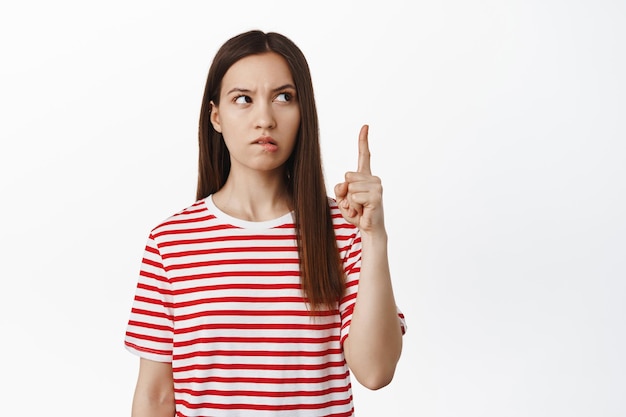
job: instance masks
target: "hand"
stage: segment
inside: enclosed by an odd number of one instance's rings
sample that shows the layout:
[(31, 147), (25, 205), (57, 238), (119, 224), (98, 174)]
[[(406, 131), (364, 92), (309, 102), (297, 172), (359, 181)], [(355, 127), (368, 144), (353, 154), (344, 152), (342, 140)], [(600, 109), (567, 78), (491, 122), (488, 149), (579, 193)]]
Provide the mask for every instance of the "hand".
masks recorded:
[(368, 142), (368, 125), (363, 125), (360, 131), (358, 146), (358, 167), (356, 172), (346, 172), (345, 177), (345, 182), (340, 183), (335, 186), (335, 193), (339, 208), (344, 218), (363, 232), (368, 233), (384, 228), (384, 219), (382, 203), (382, 184), (380, 178), (372, 175), (370, 167), (370, 154)]

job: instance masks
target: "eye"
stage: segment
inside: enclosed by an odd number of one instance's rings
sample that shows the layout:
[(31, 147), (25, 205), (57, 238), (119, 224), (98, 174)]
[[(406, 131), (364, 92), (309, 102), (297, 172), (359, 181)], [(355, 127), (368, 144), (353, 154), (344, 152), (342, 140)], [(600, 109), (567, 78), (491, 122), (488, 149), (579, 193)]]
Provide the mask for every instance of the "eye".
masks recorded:
[(243, 95), (241, 95), (234, 98), (234, 102), (238, 104), (246, 104), (251, 103), (251, 99), (249, 96)]
[(283, 93), (278, 94), (276, 98), (276, 101), (284, 102), (288, 102), (293, 100), (293, 96), (291, 93), (287, 92), (283, 92)]

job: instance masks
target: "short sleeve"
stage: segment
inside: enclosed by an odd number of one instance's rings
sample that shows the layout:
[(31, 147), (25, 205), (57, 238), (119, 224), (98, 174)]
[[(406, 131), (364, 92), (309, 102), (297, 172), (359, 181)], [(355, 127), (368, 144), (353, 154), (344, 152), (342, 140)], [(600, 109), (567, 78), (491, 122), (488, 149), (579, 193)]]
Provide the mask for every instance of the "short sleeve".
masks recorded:
[(172, 292), (158, 247), (151, 234), (146, 245), (131, 311), (124, 339), (125, 347), (132, 353), (144, 358), (161, 362), (171, 362), (173, 347), (173, 315)]

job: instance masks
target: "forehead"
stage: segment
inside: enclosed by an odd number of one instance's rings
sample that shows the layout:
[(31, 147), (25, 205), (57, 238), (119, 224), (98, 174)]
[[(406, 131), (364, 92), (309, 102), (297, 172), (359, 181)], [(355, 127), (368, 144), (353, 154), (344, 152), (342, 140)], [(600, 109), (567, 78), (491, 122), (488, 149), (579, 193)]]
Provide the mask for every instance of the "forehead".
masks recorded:
[(252, 55), (243, 58), (234, 63), (227, 71), (222, 80), (222, 92), (227, 91), (231, 88), (235, 87), (253, 90), (254, 89), (265, 87), (271, 88), (288, 84), (293, 84), (293, 78), (289, 67), (286, 60), (279, 54), (272, 52)]

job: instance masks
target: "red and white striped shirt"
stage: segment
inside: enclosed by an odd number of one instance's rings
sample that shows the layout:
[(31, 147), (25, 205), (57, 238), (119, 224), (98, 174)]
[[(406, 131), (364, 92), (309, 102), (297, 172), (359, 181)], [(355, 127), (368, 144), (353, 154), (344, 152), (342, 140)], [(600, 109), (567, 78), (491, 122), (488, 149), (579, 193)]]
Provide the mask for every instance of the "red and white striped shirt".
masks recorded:
[[(347, 277), (345, 294), (337, 309), (311, 315), (301, 291), (297, 243), (292, 214), (264, 222), (250, 222), (231, 217), (219, 210), (209, 196), (171, 217), (152, 230), (147, 243), (125, 338), (125, 347), (138, 356), (152, 360), (172, 363), (176, 404), (176, 416), (290, 416), (354, 416), (350, 374), (343, 355), (342, 344), (348, 333), (358, 285), (361, 245), (359, 230), (343, 219), (334, 200), (329, 199), (339, 251)], [(399, 325), (405, 328), (404, 318), (399, 311)]]

